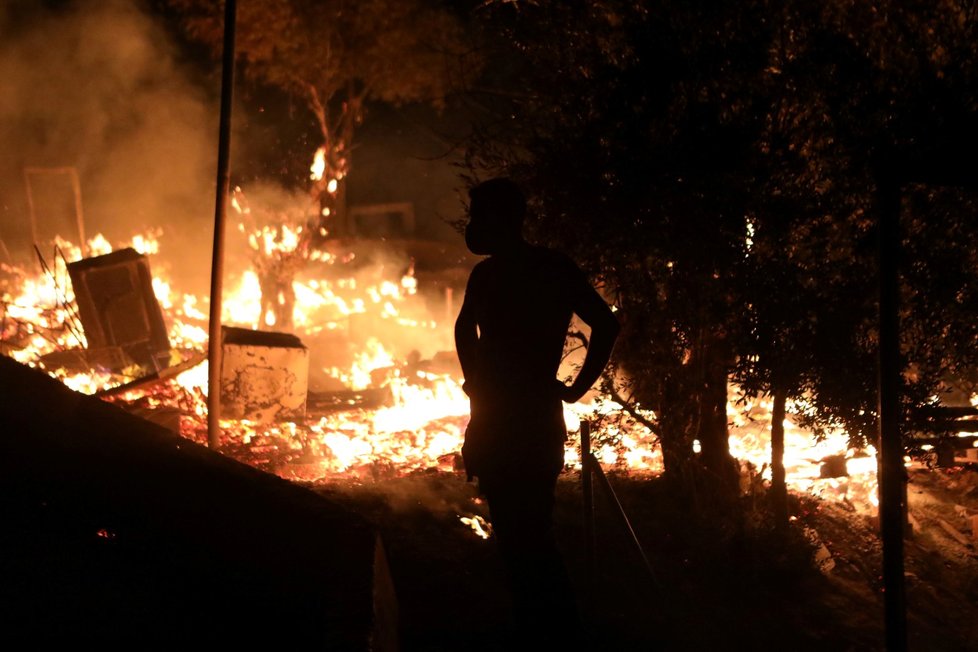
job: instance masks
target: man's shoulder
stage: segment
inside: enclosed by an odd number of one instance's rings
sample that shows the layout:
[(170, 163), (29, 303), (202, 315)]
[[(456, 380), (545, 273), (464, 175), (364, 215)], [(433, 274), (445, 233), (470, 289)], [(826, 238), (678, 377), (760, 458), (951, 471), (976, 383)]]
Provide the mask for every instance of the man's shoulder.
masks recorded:
[(529, 249), (531, 257), (545, 264), (566, 269), (579, 270), (578, 265), (568, 256), (562, 252), (548, 247), (537, 245), (532, 245)]
[(560, 251), (542, 246), (533, 246), (530, 251), (536, 265), (557, 274), (566, 281), (577, 283), (586, 279), (585, 274), (572, 258)]
[(479, 285), (483, 283), (492, 283), (494, 278), (517, 272), (521, 274), (529, 274), (533, 277), (541, 274), (552, 279), (556, 277), (568, 282), (576, 283), (586, 279), (585, 274), (569, 256), (557, 250), (538, 245), (527, 245), (519, 256), (491, 256), (477, 263), (470, 274), (470, 285)]
[(474, 265), (470, 273), (470, 279), (477, 279), (491, 273), (493, 266), (493, 261), (491, 257), (488, 257), (483, 259)]
[(472, 269), (469, 275), (466, 292), (471, 293), (478, 292), (487, 285), (493, 284), (494, 270), (494, 266), (491, 256), (478, 262)]

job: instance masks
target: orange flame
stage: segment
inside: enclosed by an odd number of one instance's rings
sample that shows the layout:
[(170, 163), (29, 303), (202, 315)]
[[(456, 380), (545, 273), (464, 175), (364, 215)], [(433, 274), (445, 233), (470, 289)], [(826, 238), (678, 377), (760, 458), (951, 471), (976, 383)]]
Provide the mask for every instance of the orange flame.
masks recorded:
[(321, 181), (324, 176), (326, 168), (326, 150), (325, 146), (320, 146), (315, 153), (313, 162), (310, 168), (310, 179), (314, 181)]
[[(431, 468), (453, 470), (470, 410), (457, 376), (408, 366), (379, 335), (365, 336), (348, 368), (330, 367), (322, 370), (353, 391), (382, 388), (390, 394), (384, 405), (313, 414), (300, 422), (262, 426), (243, 420), (221, 420), (226, 451), (291, 479), (318, 480), (334, 477), (373, 477)], [(371, 281), (334, 275), (329, 278), (296, 277), (294, 325), (305, 338), (327, 331), (350, 334), (352, 317), (417, 335), (417, 340), (438, 341), (440, 349), (451, 347), (451, 324), (429, 318), (411, 267), (402, 278)], [(66, 277), (62, 262), (56, 261), (53, 275), (31, 274), (22, 269), (4, 266), (9, 285), (3, 288), (3, 351), (21, 362), (37, 365), (40, 357), (53, 351), (84, 346), (84, 337), (72, 323), (72, 291), (58, 282)], [(876, 505), (875, 451), (849, 451), (845, 432), (836, 432), (815, 445), (811, 434), (788, 420), (785, 424), (787, 480), (792, 489), (847, 502), (867, 511)], [(594, 452), (604, 466), (657, 474), (662, 468), (661, 453), (651, 432), (635, 421), (610, 419), (622, 415), (622, 406), (603, 396), (591, 402), (565, 406), (565, 422), (575, 432), (584, 418), (605, 423)], [(207, 364), (201, 364), (146, 392), (134, 392), (121, 398), (179, 411), (181, 434), (200, 442), (206, 438)], [(177, 347), (203, 351), (207, 343), (207, 298), (175, 291), (160, 265), (154, 267), (153, 289), (166, 315), (171, 342)], [(731, 453), (769, 480), (771, 400), (766, 399), (740, 406), (728, 404)], [(224, 295), (223, 322), (254, 328), (262, 321), (261, 290), (256, 272), (248, 270), (234, 276)], [(302, 227), (261, 228), (248, 235), (253, 250), (266, 256), (289, 255), (301, 248)], [(48, 371), (76, 391), (92, 393), (130, 379), (104, 371), (81, 374), (55, 369)], [(820, 460), (830, 455), (846, 455), (848, 478), (820, 478)], [(159, 256), (159, 232), (136, 235), (128, 244), (152, 256)], [(569, 439), (564, 462), (571, 468), (581, 468), (576, 438)], [(336, 256), (312, 250), (307, 259), (335, 270)], [(99, 234), (88, 243), (91, 253), (105, 253), (113, 247)], [(480, 536), (488, 536), (488, 528), (476, 517), (459, 517)], [(66, 261), (80, 259), (80, 248), (60, 240)]]

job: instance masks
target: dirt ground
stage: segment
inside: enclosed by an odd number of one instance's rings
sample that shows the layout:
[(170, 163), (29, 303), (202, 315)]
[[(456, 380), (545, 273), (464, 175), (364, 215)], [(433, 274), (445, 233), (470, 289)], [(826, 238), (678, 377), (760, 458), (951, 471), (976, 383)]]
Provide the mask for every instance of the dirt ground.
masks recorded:
[[(513, 650), (504, 577), (492, 540), (481, 539), (461, 518), (486, 517), (486, 508), (460, 474), (435, 471), (360, 483), (350, 480), (309, 487), (340, 504), (323, 501), (285, 481), (178, 438), (170, 432), (97, 400), (75, 395), (57, 381), (0, 357), (5, 386), (0, 407), (6, 416), (0, 454), (0, 647), (23, 650), (50, 640), (76, 644), (87, 637), (103, 648), (143, 649), (200, 640), (201, 632), (227, 647), (255, 646), (261, 633), (273, 649), (306, 647), (363, 620), (352, 636), (364, 644), (370, 631), (371, 587), (374, 529), (381, 533), (398, 599), (402, 648), (407, 651)], [(761, 485), (748, 483), (754, 493), (722, 508), (683, 504), (660, 479), (612, 474), (610, 479), (650, 560), (654, 577), (647, 573), (605, 494), (597, 490), (595, 505), (597, 556), (593, 585), (586, 582), (580, 475), (566, 472), (557, 487), (556, 531), (588, 626), (580, 641), (587, 650), (878, 650), (883, 648), (881, 562), (874, 518), (846, 502), (791, 496), (792, 523), (786, 534), (771, 529)], [(912, 533), (905, 547), (910, 649), (940, 652), (978, 649), (978, 568), (975, 533), (978, 528), (978, 463), (971, 461), (952, 469), (910, 468), (908, 492)], [(362, 604), (360, 621), (349, 614), (353, 603)]]
[[(557, 534), (581, 604), (587, 629), (584, 648), (595, 650), (882, 650), (883, 638), (880, 548), (873, 517), (856, 513), (848, 504), (793, 496), (794, 520), (786, 536), (769, 529), (761, 497), (745, 498), (737, 518), (692, 519), (656, 479), (614, 476), (610, 479), (651, 562), (655, 576), (650, 578), (605, 495), (595, 488), (597, 557), (593, 588), (587, 590), (580, 475), (567, 472), (558, 484)], [(453, 473), (427, 473), (365, 484), (345, 483), (314, 487), (319, 492), (354, 509), (382, 532), (399, 601), (402, 645), (406, 651), (511, 650), (509, 607), (503, 572), (491, 539), (483, 540), (459, 517), (488, 516), (472, 485)], [(978, 650), (978, 564), (970, 517), (978, 514), (978, 470), (965, 468), (952, 470), (910, 470), (910, 514), (916, 530), (907, 545), (906, 558), (910, 650)]]

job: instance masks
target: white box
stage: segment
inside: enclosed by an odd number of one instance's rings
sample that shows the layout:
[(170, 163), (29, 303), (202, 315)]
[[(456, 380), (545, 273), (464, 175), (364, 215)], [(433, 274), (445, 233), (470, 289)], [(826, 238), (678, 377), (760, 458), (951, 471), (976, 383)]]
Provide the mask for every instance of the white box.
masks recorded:
[(308, 389), (308, 349), (293, 334), (258, 331), (238, 328), (224, 327), (222, 332), (221, 397), (221, 418), (244, 419), (261, 423), (300, 419), (304, 416)]

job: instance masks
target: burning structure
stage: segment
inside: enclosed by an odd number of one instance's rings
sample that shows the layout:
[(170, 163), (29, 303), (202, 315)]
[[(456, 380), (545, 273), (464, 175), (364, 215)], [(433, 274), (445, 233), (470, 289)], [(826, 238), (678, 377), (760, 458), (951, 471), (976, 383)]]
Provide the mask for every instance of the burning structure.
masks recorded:
[[(378, 478), (430, 469), (455, 470), (468, 413), (468, 402), (460, 387), (460, 372), (451, 349), (452, 287), (423, 288), (411, 260), (390, 254), (365, 263), (355, 250), (341, 251), (334, 244), (333, 251), (310, 250), (288, 286), (295, 299), (290, 317), (296, 335), (277, 335), (257, 331), (277, 323), (256, 270), (239, 268), (224, 295), (224, 322), (232, 326), (224, 346), (287, 344), (278, 352), (293, 379), (290, 391), (273, 382), (275, 364), (253, 364), (249, 382), (229, 382), (223, 389), (289, 397), (274, 409), (254, 409), (254, 399), (228, 400), (222, 418), (222, 447), (228, 454), (286, 478), (317, 482), (338, 478)], [(86, 265), (77, 246), (62, 241), (48, 272), (33, 273), (23, 266), (3, 265), (3, 353), (22, 362), (41, 367), (74, 389), (104, 398), (166, 425), (198, 443), (206, 440), (206, 363), (170, 375), (144, 365), (127, 368), (97, 363), (87, 370), (63, 363), (65, 352), (90, 344), (76, 326), (76, 293), (65, 272)], [(788, 482), (794, 489), (839, 498), (870, 509), (875, 501), (875, 457), (848, 450), (843, 432), (814, 445), (810, 433), (786, 423)], [(206, 346), (206, 298), (176, 291), (167, 276), (168, 266), (158, 234), (142, 234), (108, 259), (135, 259), (137, 250), (153, 261), (153, 276), (142, 287), (152, 287), (171, 345), (167, 365), (190, 365)], [(584, 418), (596, 423), (596, 456), (608, 468), (655, 474), (662, 466), (654, 435), (610, 397), (594, 394), (589, 402), (566, 406), (565, 419), (572, 432)], [(744, 463), (745, 475), (768, 475), (770, 404), (729, 405), (732, 453)], [(277, 256), (281, 247), (291, 256), (301, 239), (301, 230), (286, 226), (242, 228), (253, 255)], [(568, 468), (581, 465), (574, 435), (564, 454)], [(823, 474), (821, 461), (832, 456), (842, 461), (841, 473)], [(89, 245), (93, 253), (105, 256), (112, 248), (98, 236)]]
[[(440, 302), (446, 309), (430, 310), (438, 297), (407, 264), (361, 266), (349, 251), (310, 248), (308, 231), (281, 226), (243, 227), (255, 254), (250, 269), (238, 268), (222, 320), (254, 334), (260, 329), (295, 332), (301, 345), (292, 340), (281, 355), (290, 359), (228, 368), (222, 444), (229, 454), (285, 477), (317, 482), (337, 478), (365, 478), (402, 474), (424, 469), (453, 470), (468, 409), (450, 353), (451, 298)], [(46, 272), (32, 272), (27, 265), (7, 264), (1, 271), (0, 352), (43, 369), (79, 390), (95, 394), (200, 442), (205, 424), (206, 368), (193, 364), (206, 344), (203, 328), (207, 302), (198, 295), (179, 291), (153, 238), (132, 244), (137, 257), (95, 238), (84, 259), (78, 249), (64, 242)], [(790, 486), (870, 508), (875, 501), (875, 451), (849, 452), (844, 433), (836, 433), (813, 447), (810, 434), (788, 424), (786, 459)], [(610, 397), (597, 395), (589, 404), (567, 407), (566, 419), (573, 430), (582, 417), (597, 422), (601, 463), (632, 472), (657, 472), (661, 463), (654, 435)], [(728, 406), (732, 453), (742, 461), (747, 481), (767, 475), (769, 403)], [(330, 165), (339, 175), (317, 175), (331, 196), (345, 173), (345, 160)], [(102, 275), (94, 262), (100, 256), (129, 270)], [(566, 450), (567, 465), (575, 468), (580, 462), (573, 439)], [(257, 346), (252, 342), (224, 341), (227, 346)], [(142, 262), (152, 257), (154, 274)]]
[[(310, 246), (320, 236), (283, 207), (280, 215), (252, 214), (241, 193), (232, 197), (246, 254), (229, 268), (222, 320), (227, 326), (294, 333), (308, 350), (308, 385), (304, 415), (296, 411), (288, 420), (267, 422), (231, 410), (223, 415), (224, 450), (283, 477), (320, 481), (336, 477), (372, 477), (454, 467), (469, 408), (453, 360), (450, 327), (461, 284), (433, 283), (401, 252), (369, 260), (360, 245)], [(101, 199), (98, 213), (128, 215), (137, 207), (143, 222), (168, 223), (192, 235), (191, 218), (204, 214), (212, 161), (214, 143), (198, 129), (215, 110), (187, 83), (161, 29), (127, 3), (106, 3), (85, 23), (70, 13), (26, 30), (5, 44), (3, 62), (31, 61), (43, 73), (10, 77), (22, 102), (3, 108), (8, 139), (40, 161), (78, 160), (88, 198)], [(90, 243), (61, 241), (48, 272), (8, 260), (0, 272), (0, 353), (43, 368), (73, 388), (103, 397), (162, 423), (195, 441), (202, 441), (206, 417), (207, 369), (194, 363), (206, 345), (207, 298), (185, 288), (190, 259), (205, 260), (199, 237), (171, 243), (172, 234), (142, 234), (125, 243), (113, 232), (112, 241), (97, 235)], [(99, 339), (84, 287), (68, 280), (69, 265), (81, 266), (128, 245), (152, 265), (149, 281), (162, 317), (151, 316), (154, 347), (167, 350), (169, 359), (139, 360)], [(874, 494), (873, 460), (848, 451), (844, 433), (836, 433), (813, 448), (810, 434), (788, 424), (788, 480), (793, 488), (861, 501)], [(583, 417), (595, 420), (599, 459), (608, 467), (655, 473), (662, 465), (654, 435), (607, 396), (597, 396), (588, 404), (568, 406), (565, 417), (572, 432)], [(767, 475), (769, 403), (761, 401), (728, 408), (733, 453), (760, 474)], [(317, 151), (308, 180), (329, 195), (339, 192), (350, 161), (347, 149)], [(66, 137), (35, 144), (14, 136), (37, 122)], [(830, 455), (843, 455), (849, 476), (822, 478), (821, 460)], [(67, 53), (49, 48), (48, 33), (73, 33), (79, 50)], [(146, 151), (182, 165), (142, 166)], [(581, 462), (573, 437), (566, 451), (567, 465), (574, 468)], [(83, 91), (70, 81), (79, 78), (99, 81)], [(138, 101), (118, 103), (118, 87)], [(322, 202), (313, 206), (319, 217), (331, 217)], [(6, 169), (4, 178), (20, 179), (21, 169)], [(143, 306), (148, 292), (144, 273), (140, 284)], [(169, 246), (182, 250), (180, 259), (166, 251)]]
[(155, 366), (157, 356), (167, 356), (169, 351), (169, 342), (161, 310), (153, 292), (151, 271), (146, 257), (130, 247), (96, 257), (80, 260), (66, 265), (76, 298), (79, 319), (87, 341), (87, 350), (109, 347), (119, 347), (134, 361)]

